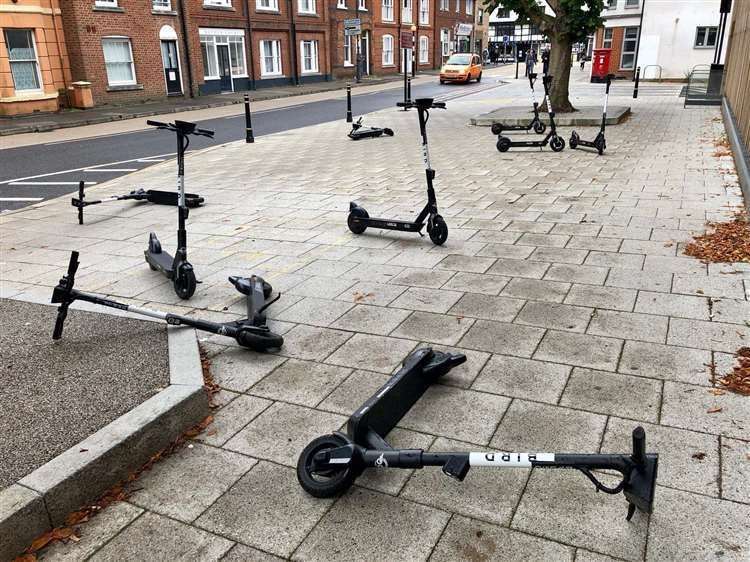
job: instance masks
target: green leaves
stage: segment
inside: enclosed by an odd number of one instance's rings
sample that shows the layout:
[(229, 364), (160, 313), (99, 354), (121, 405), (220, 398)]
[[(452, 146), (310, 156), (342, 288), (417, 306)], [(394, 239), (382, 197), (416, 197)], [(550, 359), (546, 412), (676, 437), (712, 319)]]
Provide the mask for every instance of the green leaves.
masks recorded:
[[(572, 42), (582, 42), (602, 24), (601, 13), (604, 7), (604, 0), (541, 0), (541, 5), (535, 0), (486, 0), (484, 4), (486, 10), (491, 12), (499, 6), (515, 12), (518, 16), (519, 23), (532, 22), (546, 35), (564, 35)], [(545, 14), (545, 7), (549, 7), (554, 14)]]

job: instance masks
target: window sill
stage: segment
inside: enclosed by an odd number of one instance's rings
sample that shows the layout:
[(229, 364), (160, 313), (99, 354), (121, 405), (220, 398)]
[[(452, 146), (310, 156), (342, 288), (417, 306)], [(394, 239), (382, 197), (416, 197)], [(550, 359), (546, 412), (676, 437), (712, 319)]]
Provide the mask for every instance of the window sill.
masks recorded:
[(106, 89), (107, 92), (128, 91), (143, 90), (144, 86), (141, 84), (125, 84), (121, 85), (108, 85)]
[(298, 12), (297, 16), (320, 18), (319, 14), (315, 12)]
[(303, 71), (300, 73), (302, 76), (306, 76), (319, 75), (321, 74), (319, 70), (314, 70), (316, 71)]
[(112, 7), (98, 6), (94, 5), (92, 9), (94, 11), (100, 12), (119, 13), (123, 13), (125, 12), (124, 8), (120, 7)]
[(273, 74), (261, 74), (261, 79), (270, 78), (283, 78), (286, 76), (280, 73), (276, 74), (275, 73)]
[(152, 15), (176, 16), (178, 15), (176, 11), (172, 10), (152, 10)]
[(234, 12), (236, 11), (234, 7), (228, 6), (227, 6), (202, 5), (204, 6), (202, 6), (204, 10), (210, 10)]
[(348, 11), (348, 7), (344, 6), (337, 6), (336, 9), (344, 11)]
[(382, 64), (381, 67), (384, 68), (395, 68), (396, 65), (394, 64)]
[(280, 14), (280, 10), (277, 8), (256, 7), (256, 13), (265, 13)]
[(713, 46), (695, 46), (692, 48), (699, 50), (703, 50), (714, 49), (716, 48), (715, 45)]
[(347, 68), (356, 66), (353, 63), (349, 62), (344, 62), (343, 66)]

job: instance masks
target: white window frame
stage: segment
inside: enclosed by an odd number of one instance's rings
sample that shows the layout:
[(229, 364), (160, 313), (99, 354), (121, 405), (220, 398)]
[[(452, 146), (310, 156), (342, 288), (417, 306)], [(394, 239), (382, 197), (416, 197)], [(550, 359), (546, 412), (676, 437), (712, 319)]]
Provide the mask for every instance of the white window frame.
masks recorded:
[[(318, 40), (300, 40), (300, 62), (301, 74), (317, 74), (320, 72), (319, 67), (319, 59)], [(310, 45), (311, 52), (310, 61), (312, 63), (310, 69), (305, 69), (305, 49), (306, 43)]]
[[(44, 92), (44, 83), (43, 83), (41, 71), (38, 59), (38, 55), (34, 29), (22, 29), (22, 31), (28, 32), (31, 38), (32, 47), (34, 52), (34, 60), (37, 78), (39, 86), (38, 88), (23, 89), (20, 90), (16, 88), (14, 77), (12, 75), (12, 62), (31, 62), (31, 59), (13, 60), (7, 59), (11, 68), (11, 79), (13, 82), (14, 91), (22, 93), (22, 95), (40, 93)], [(7, 40), (6, 36), (3, 40)]]
[(455, 11), (456, 13), (460, 13), (460, 0), (456, 0), (456, 7)]
[(232, 8), (232, 0), (203, 0), (203, 6), (214, 7), (227, 7)]
[[(624, 28), (622, 41), (621, 54), (619, 64), (619, 70), (634, 70), (635, 60), (635, 54), (637, 49), (637, 45), (640, 29), (637, 27), (630, 26)], [(626, 55), (633, 55), (633, 61), (630, 67), (623, 67), (623, 60)], [(627, 40), (633, 42), (633, 51), (625, 51), (625, 44)], [(632, 30), (632, 29), (636, 30), (636, 34), (635, 38), (628, 38), (627, 35), (628, 30)]]
[[(718, 26), (697, 26), (695, 35), (693, 48), (698, 49), (715, 49), (718, 38)], [(714, 37), (714, 42), (711, 44), (708, 43), (709, 32), (710, 28), (715, 30)], [(698, 45), (698, 38), (701, 34), (701, 29), (704, 40), (704, 45)]]
[(411, 23), (413, 16), (413, 5), (412, 0), (398, 0), (402, 2), (402, 8), (401, 12), (402, 18), (402, 22), (407, 23)]
[(440, 11), (449, 11), (450, 7), (449, 6), (449, 1), (451, 0), (440, 0)]
[(473, 0), (466, 0), (465, 3), (465, 11), (467, 15), (473, 15), (474, 7), (474, 5)]
[(340, 9), (346, 10), (347, 8), (346, 0), (338, 0), (337, 3), (337, 8)]
[[(259, 41), (259, 49), (260, 63), (261, 77), (268, 77), (283, 76), (283, 64), (281, 56), (281, 41), (277, 39), (268, 39)], [(271, 57), (274, 64), (275, 69), (270, 72), (265, 70), (265, 52), (264, 43), (271, 43), (272, 53)]]
[(419, 25), (429, 25), (429, 10), (430, 0), (419, 0)]
[(152, 10), (157, 12), (162, 11), (167, 12), (171, 12), (172, 10), (171, 0), (152, 0)]
[(367, 11), (366, 4), (366, 0), (358, 0), (359, 4), (359, 8), (357, 8), (361, 11)]
[(627, 9), (636, 9), (640, 7), (640, 0), (625, 0), (624, 8)]
[(419, 64), (425, 64), (429, 63), (429, 37), (425, 35), (419, 36)]
[(441, 55), (444, 57), (449, 56), (450, 52), (451, 37), (450, 36), (450, 29), (446, 28), (441, 28)]
[[(389, 34), (384, 34), (382, 37), (382, 67), (391, 66), (395, 66), (394, 60), (394, 36)], [(386, 50), (386, 42), (387, 38), (390, 44), (390, 51)], [(386, 58), (386, 53), (390, 53), (390, 58)]]
[(343, 64), (345, 67), (349, 67), (354, 66), (352, 56), (353, 55), (352, 48), (352, 36), (347, 34), (344, 38), (344, 51)]
[[(104, 42), (108, 40), (121, 42), (126, 41), (129, 49), (130, 57), (130, 63), (132, 78), (132, 80), (124, 81), (117, 81), (111, 82), (107, 74), (107, 81), (109, 86), (137, 85), (137, 78), (132, 49), (132, 43), (131, 38), (124, 36), (105, 36), (101, 38), (102, 50), (104, 55)], [(105, 75), (107, 62), (105, 56), (104, 60), (105, 64)]]
[[(605, 28), (603, 32), (602, 41), (602, 48), (612, 49), (614, 30), (613, 28)], [(609, 37), (607, 37), (608, 31), (609, 33)]]
[(617, 8), (617, 0), (606, 0), (605, 9), (611, 9), (613, 10)]
[[(256, 11), (262, 11), (279, 12), (278, 0), (256, 0)], [(264, 6), (262, 2), (267, 2), (269, 6)]]
[(298, 13), (303, 14), (317, 14), (316, 7), (316, 0), (298, 0)]
[(117, 8), (118, 6), (118, 0), (95, 0), (95, 7), (113, 8)]
[(382, 21), (387, 22), (394, 22), (394, 0), (382, 0), (381, 11)]
[[(211, 49), (214, 56), (216, 75), (204, 75), (204, 80), (217, 80), (221, 78), (218, 71), (218, 45), (225, 45), (229, 49), (230, 63), (230, 76), (232, 81), (237, 78), (248, 78), (248, 63), (246, 53), (246, 47), (244, 30), (225, 29), (215, 28), (199, 28), (199, 37), (201, 45), (201, 57), (203, 54), (203, 44), (205, 44), (207, 49)], [(232, 52), (231, 43), (239, 43), (243, 58), (244, 73), (235, 73), (231, 58)]]

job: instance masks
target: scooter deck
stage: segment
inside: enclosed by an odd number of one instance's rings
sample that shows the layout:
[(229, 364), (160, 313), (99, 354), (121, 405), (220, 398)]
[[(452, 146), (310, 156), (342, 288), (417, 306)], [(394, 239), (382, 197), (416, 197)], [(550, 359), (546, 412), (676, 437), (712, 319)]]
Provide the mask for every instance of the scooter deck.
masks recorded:
[(145, 258), (148, 263), (159, 270), (163, 272), (168, 276), (173, 274), (173, 267), (174, 257), (166, 252), (154, 253), (150, 252), (148, 249), (144, 251)]
[(419, 232), (424, 228), (425, 222), (414, 222), (390, 219), (374, 218), (366, 218), (356, 217), (352, 219), (355, 224), (359, 223), (364, 224), (369, 228), (376, 228), (409, 232)]

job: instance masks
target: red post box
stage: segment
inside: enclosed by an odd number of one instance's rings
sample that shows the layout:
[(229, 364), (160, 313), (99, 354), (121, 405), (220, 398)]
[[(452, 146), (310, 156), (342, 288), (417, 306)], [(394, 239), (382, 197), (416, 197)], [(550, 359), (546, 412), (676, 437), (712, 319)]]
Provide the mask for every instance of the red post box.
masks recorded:
[(608, 48), (604, 49), (593, 49), (592, 67), (591, 82), (604, 82), (609, 73), (609, 69), (611, 54), (611, 49)]

